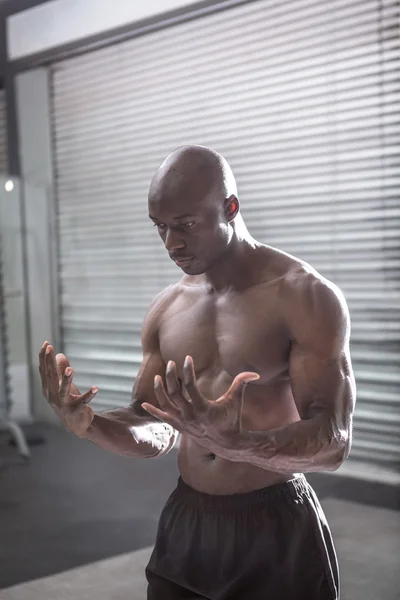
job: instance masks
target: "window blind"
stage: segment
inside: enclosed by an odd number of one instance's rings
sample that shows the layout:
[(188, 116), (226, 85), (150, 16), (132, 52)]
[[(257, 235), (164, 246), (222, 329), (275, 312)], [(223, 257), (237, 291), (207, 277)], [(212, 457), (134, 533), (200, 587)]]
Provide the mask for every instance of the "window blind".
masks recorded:
[(305, 259), (342, 289), (349, 304), (352, 321), (351, 348), (357, 383), (357, 401), (352, 458), (393, 466), (399, 463), (400, 399), (400, 261), (399, 242), (400, 216), (399, 3), (391, 0), (293, 0), (289, 1), (257, 0), (53, 64), (53, 123), (56, 158), (58, 215), (60, 242), (59, 268), (64, 349), (75, 369), (77, 384), (84, 389), (96, 384), (101, 390), (94, 407), (126, 406), (141, 359), (140, 332), (144, 312), (157, 291), (180, 278), (180, 273), (170, 261), (147, 217), (147, 192), (152, 175), (162, 160), (177, 146), (196, 143), (212, 147), (226, 156), (236, 175), (243, 216), (251, 233), (260, 241)]

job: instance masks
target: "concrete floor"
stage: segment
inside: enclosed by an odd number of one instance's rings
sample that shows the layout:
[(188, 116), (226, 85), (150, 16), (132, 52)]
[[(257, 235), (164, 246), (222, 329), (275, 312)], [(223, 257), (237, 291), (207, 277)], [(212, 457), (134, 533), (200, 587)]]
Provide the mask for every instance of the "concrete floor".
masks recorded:
[[(151, 547), (154, 541), (159, 516), (166, 499), (175, 486), (178, 475), (175, 451), (157, 461), (131, 460), (106, 452), (87, 442), (76, 439), (61, 428), (44, 424), (33, 426), (32, 431), (43, 435), (46, 443), (32, 447), (32, 457), (28, 463), (16, 457), (15, 449), (8, 444), (8, 434), (0, 434), (0, 589), (35, 579), (53, 575), (105, 559)], [(323, 506), (332, 506), (332, 517), (341, 522), (341, 543), (352, 571), (361, 568), (366, 544), (383, 544), (377, 555), (390, 551), (384, 562), (391, 573), (393, 539), (388, 546), (382, 533), (380, 542), (378, 532), (385, 529), (376, 520), (375, 531), (368, 531), (368, 506), (378, 506), (397, 511), (400, 507), (399, 491), (394, 487), (348, 479), (333, 475), (314, 474), (307, 477), (317, 493)], [(363, 525), (357, 525), (358, 529), (350, 534), (351, 528), (355, 526), (355, 515), (363, 512), (363, 505), (365, 509)], [(397, 592), (393, 589), (384, 599), (395, 600)], [(346, 502), (331, 502), (335, 499), (350, 501), (352, 508), (347, 508)], [(360, 545), (359, 555), (354, 542), (355, 534)], [(366, 589), (364, 599), (372, 598)], [(381, 575), (373, 572), (374, 579)]]

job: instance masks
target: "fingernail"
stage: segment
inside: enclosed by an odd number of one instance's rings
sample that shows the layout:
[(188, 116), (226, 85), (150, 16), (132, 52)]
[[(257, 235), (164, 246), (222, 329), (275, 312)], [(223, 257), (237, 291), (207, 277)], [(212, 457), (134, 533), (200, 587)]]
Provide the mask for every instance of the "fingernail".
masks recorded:
[(168, 360), (167, 368), (170, 369), (174, 367), (174, 362), (170, 360), (169, 362)]
[(67, 368), (65, 371), (65, 375), (69, 377), (72, 373), (72, 369), (71, 368)]
[(49, 354), (51, 350), (51, 348), (49, 345), (46, 350), (46, 354)]
[(91, 387), (91, 391), (94, 395), (95, 394), (98, 392), (98, 388), (97, 387), (93, 387), (92, 389)]

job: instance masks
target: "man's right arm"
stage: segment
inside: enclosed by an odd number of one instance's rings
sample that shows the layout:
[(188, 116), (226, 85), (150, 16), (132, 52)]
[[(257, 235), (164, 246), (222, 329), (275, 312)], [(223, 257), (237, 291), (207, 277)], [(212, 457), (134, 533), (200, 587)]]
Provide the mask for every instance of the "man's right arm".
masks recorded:
[(128, 457), (147, 458), (156, 458), (169, 452), (175, 444), (179, 433), (168, 425), (161, 422), (142, 409), (141, 404), (146, 401), (158, 407), (154, 392), (154, 376), (159, 373), (163, 378), (165, 371), (165, 365), (160, 355), (156, 352), (145, 355), (133, 389), (131, 406), (124, 408), (120, 408), (95, 414), (92, 423), (87, 431), (82, 437), (108, 450)]
[(164, 378), (166, 366), (161, 355), (158, 336), (160, 315), (170, 297), (170, 287), (154, 299), (145, 317), (142, 330), (143, 361), (134, 385), (131, 404), (125, 407), (95, 414), (89, 403), (97, 393), (97, 388), (92, 388), (82, 395), (73, 382), (73, 372), (65, 355), (59, 354), (54, 358), (54, 349), (48, 342), (44, 343), (39, 354), (39, 367), (42, 383), (43, 394), (65, 427), (79, 438), (88, 440), (106, 449), (125, 456), (143, 458), (154, 458), (167, 453), (174, 446), (179, 433), (144, 410), (140, 405), (144, 402), (159, 406), (154, 391), (154, 379), (157, 374)]
[(142, 341), (143, 359), (132, 393), (132, 400), (130, 406), (102, 412), (95, 414), (92, 422), (88, 429), (81, 437), (90, 441), (108, 450), (128, 457), (147, 458), (153, 458), (161, 456), (169, 452), (176, 443), (179, 433), (170, 426), (153, 417), (140, 406), (144, 402), (159, 406), (154, 391), (154, 379), (157, 374), (164, 378), (166, 367), (161, 355), (158, 335), (160, 314), (166, 300), (165, 290), (155, 299), (150, 307), (144, 320), (142, 331)]

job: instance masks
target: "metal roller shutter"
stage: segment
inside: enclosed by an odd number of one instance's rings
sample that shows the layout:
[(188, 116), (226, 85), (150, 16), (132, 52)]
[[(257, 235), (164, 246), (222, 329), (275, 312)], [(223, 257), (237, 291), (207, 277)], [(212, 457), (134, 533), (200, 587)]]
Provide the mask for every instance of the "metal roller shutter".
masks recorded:
[(5, 95), (4, 90), (0, 90), (0, 174), (8, 174), (7, 142), (6, 131), (7, 131), (6, 112), (6, 106)]
[(342, 288), (349, 303), (352, 319), (352, 352), (358, 388), (352, 457), (392, 465), (399, 461), (400, 335), (399, 232), (400, 228), (399, 177), (400, 136), (398, 2), (387, 0), (296, 0), (280, 3), (270, 0), (258, 0), (61, 62), (53, 66), (54, 125), (59, 213), (61, 302), (64, 349), (75, 368), (78, 387), (98, 385), (101, 391), (95, 407), (126, 405), (141, 360), (140, 331), (143, 315), (154, 294), (181, 275), (169, 259), (147, 217), (147, 190), (156, 167), (171, 150), (182, 144), (197, 143), (213, 147), (227, 158), (236, 174), (244, 219), (255, 238), (305, 259)]

